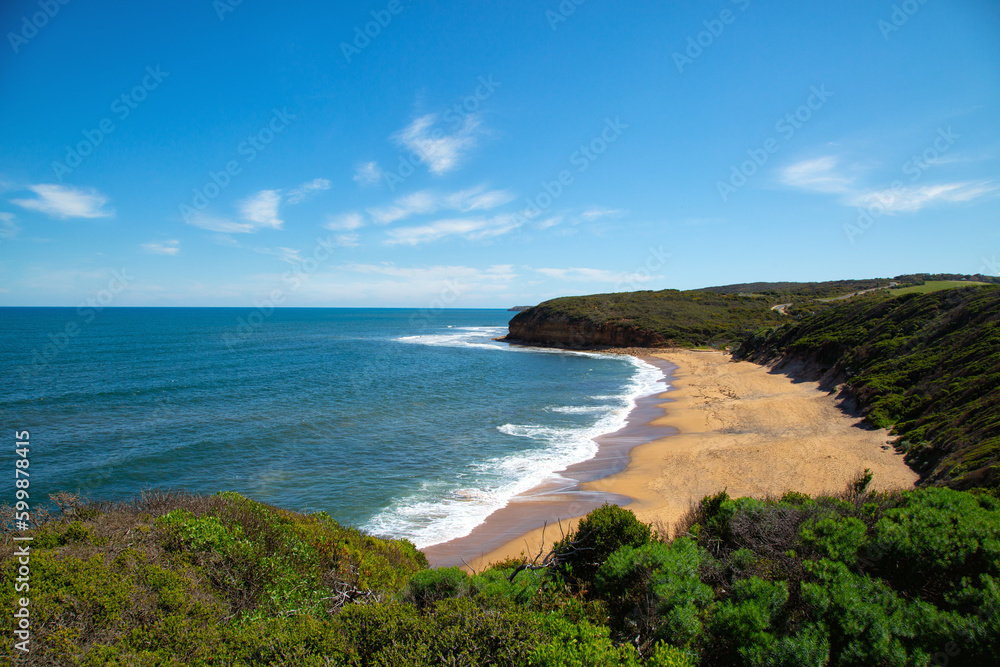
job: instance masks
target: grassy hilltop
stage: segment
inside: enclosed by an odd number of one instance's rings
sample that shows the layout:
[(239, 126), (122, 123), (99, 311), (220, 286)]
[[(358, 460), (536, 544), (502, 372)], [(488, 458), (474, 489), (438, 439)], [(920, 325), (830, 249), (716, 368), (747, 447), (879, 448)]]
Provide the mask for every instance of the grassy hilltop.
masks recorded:
[[(859, 295), (869, 293), (883, 297), (915, 291), (928, 292), (951, 287), (1000, 282), (996, 277), (916, 274), (883, 279), (846, 280), (811, 283), (782, 282), (738, 284), (683, 291), (673, 290), (627, 292), (556, 298), (518, 313), (510, 322), (510, 339), (537, 344), (554, 344), (567, 347), (597, 347), (621, 344), (629, 339), (642, 346), (720, 346), (738, 342), (762, 326), (775, 326), (788, 321), (786, 315), (803, 316), (829, 309)], [(611, 344), (606, 334), (609, 329), (620, 333)]]

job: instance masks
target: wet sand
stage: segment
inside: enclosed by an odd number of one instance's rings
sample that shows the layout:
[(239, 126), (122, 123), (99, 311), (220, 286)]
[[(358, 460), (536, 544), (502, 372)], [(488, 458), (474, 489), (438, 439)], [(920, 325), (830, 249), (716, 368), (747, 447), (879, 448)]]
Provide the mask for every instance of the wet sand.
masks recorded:
[[(623, 431), (598, 440), (621, 438), (617, 444), (601, 445), (600, 458), (583, 464), (580, 471), (567, 470), (566, 480), (528, 493), (489, 518), (468, 537), (423, 550), (434, 566), (465, 563), (475, 569), (524, 552), (534, 556), (560, 537), (559, 520), (567, 531), (577, 519), (607, 499), (632, 509), (640, 519), (669, 532), (691, 505), (705, 496), (726, 489), (732, 497), (780, 495), (789, 489), (811, 494), (842, 491), (855, 475), (868, 467), (874, 474), (873, 486), (880, 489), (911, 487), (918, 477), (888, 445), (888, 431), (866, 428), (860, 419), (839, 408), (835, 395), (820, 389), (818, 383), (801, 381), (750, 362), (732, 362), (729, 355), (718, 351), (669, 350), (654, 356), (674, 366), (668, 394), (641, 400)], [(540, 526), (547, 521), (544, 542)]]

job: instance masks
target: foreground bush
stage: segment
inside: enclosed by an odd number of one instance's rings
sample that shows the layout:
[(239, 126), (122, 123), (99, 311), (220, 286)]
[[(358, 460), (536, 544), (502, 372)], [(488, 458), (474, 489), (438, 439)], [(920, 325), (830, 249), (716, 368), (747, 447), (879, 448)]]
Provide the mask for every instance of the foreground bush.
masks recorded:
[(589, 586), (602, 563), (613, 553), (624, 546), (637, 547), (650, 543), (652, 532), (649, 526), (638, 521), (633, 512), (606, 503), (591, 512), (579, 522), (575, 531), (556, 543), (553, 550), (557, 557), (559, 571), (581, 586)]
[[(180, 494), (150, 494), (134, 502), (67, 507), (69, 516), (52, 519), (35, 529), (31, 562), (32, 658), (43, 664), (104, 664), (123, 651), (142, 665), (146, 654), (158, 656), (152, 664), (184, 663), (198, 659), (231, 636), (232, 625), (292, 616), (312, 615), (321, 618), (352, 600), (381, 600), (394, 596), (414, 573), (426, 567), (426, 559), (409, 542), (378, 540), (340, 525), (325, 514), (302, 515), (258, 503), (232, 492), (209, 497)], [(14, 542), (6, 534), (0, 586), (0, 607), (12, 609), (17, 562), (13, 557)], [(8, 636), (14, 636), (9, 613), (1, 624)]]
[[(574, 533), (558, 543), (546, 566), (520, 567), (512, 560), (471, 576), (456, 568), (430, 569), (410, 543), (375, 539), (341, 526), (327, 516), (290, 513), (230, 493), (216, 496), (154, 495), (130, 504), (79, 506), (38, 526), (31, 558), (32, 654), (19, 664), (96, 666), (407, 665), (639, 666), (1000, 664), (1000, 503), (993, 497), (940, 488), (873, 495), (864, 477), (842, 496), (813, 498), (792, 492), (779, 500), (731, 499), (724, 493), (705, 498), (679, 528), (681, 534), (670, 542), (654, 540), (650, 529), (625, 510), (607, 505), (589, 514)], [(12, 609), (17, 563), (10, 532), (4, 534), (0, 604)], [(11, 637), (13, 616), (5, 614), (1, 630)]]
[[(921, 665), (935, 663), (1000, 665), (1000, 504), (993, 497), (939, 488), (888, 494), (865, 493), (863, 482), (842, 496), (814, 498), (791, 493), (781, 500), (729, 499), (724, 493), (704, 499), (683, 528), (689, 537), (677, 537), (667, 550), (641, 558), (625, 549), (615, 554), (603, 566), (601, 596), (633, 606), (616, 612), (619, 619), (650, 619), (632, 626), (649, 640), (662, 639), (698, 650), (704, 665)], [(649, 601), (660, 606), (660, 613), (649, 613)], [(683, 624), (670, 623), (679, 608)], [(710, 602), (700, 584), (713, 588)], [(664, 582), (682, 593), (674, 598)]]

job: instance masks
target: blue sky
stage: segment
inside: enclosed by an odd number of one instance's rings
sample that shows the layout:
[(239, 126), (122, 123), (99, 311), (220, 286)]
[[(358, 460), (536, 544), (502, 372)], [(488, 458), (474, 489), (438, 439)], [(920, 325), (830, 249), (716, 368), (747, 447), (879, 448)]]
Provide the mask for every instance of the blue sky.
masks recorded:
[(567, 294), (704, 286), (758, 280), (821, 280), (918, 272), (1000, 273), (1000, 4), (985, 0), (807, 3), (746, 0), (703, 2), (412, 2), (397, 0), (351, 3), (202, 0), (88, 3), (77, 0), (13, 1), (0, 10), (0, 305), (77, 305), (100, 293), (114, 306), (249, 306), (269, 300), (284, 306), (507, 307)]

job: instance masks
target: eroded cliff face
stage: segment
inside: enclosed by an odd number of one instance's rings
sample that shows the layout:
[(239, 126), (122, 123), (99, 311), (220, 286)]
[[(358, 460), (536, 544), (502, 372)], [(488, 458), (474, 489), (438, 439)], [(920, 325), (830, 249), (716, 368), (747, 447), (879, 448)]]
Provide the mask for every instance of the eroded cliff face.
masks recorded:
[(564, 316), (526, 311), (512, 319), (509, 325), (509, 333), (503, 340), (528, 344), (568, 348), (625, 347), (659, 347), (668, 345), (668, 342), (654, 332), (625, 324), (611, 323), (596, 324), (585, 319), (574, 319)]

